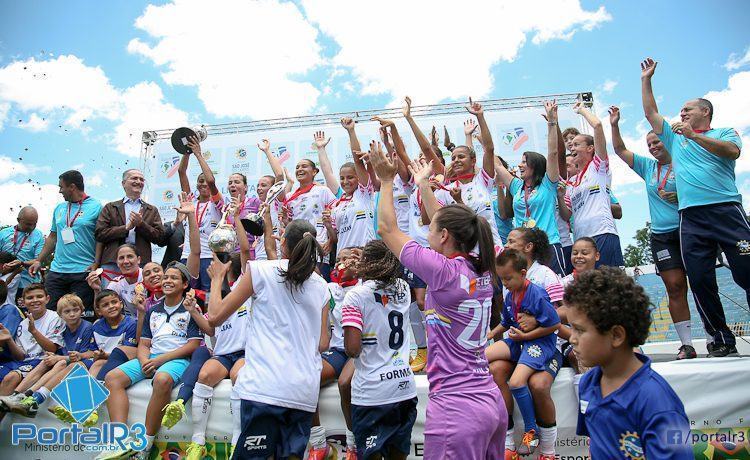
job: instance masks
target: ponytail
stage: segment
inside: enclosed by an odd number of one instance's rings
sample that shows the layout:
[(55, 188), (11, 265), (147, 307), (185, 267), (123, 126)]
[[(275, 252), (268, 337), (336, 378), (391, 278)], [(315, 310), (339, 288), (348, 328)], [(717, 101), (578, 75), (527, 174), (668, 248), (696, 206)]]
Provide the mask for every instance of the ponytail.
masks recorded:
[[(472, 264), (475, 271), (480, 275), (489, 271), (492, 278), (493, 286), (498, 286), (495, 271), (495, 260), (494, 243), (490, 226), (486, 219), (478, 215), (468, 207), (462, 204), (453, 204), (444, 207), (439, 210), (435, 217), (436, 222), (439, 228), (447, 230), (453, 237), (460, 252), (469, 254), (468, 259)], [(470, 255), (476, 246), (480, 247), (478, 255)]]
[(285, 227), (284, 238), (285, 246), (289, 259), (287, 270), (279, 269), (281, 275), (285, 282), (290, 284), (293, 290), (299, 289), (304, 282), (310, 277), (315, 270), (318, 264), (322, 262), (323, 252), (322, 248), (316, 239), (316, 232), (315, 227), (305, 220), (298, 219), (293, 221)]

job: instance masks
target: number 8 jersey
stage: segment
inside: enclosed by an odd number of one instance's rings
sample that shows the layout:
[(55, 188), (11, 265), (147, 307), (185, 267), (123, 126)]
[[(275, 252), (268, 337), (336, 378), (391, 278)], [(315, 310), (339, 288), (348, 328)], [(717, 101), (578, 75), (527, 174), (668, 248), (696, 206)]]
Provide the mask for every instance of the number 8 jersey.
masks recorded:
[(355, 361), (355, 371), (352, 383), (352, 404), (360, 406), (376, 406), (393, 403), (416, 397), (416, 388), (413, 375), (409, 363), (411, 329), (408, 317), (411, 300), (408, 284), (403, 280), (399, 279), (394, 283), (379, 290), (377, 281), (369, 280), (351, 289), (344, 298), (342, 312), (342, 327), (354, 327), (362, 331), (362, 346), (360, 355)]

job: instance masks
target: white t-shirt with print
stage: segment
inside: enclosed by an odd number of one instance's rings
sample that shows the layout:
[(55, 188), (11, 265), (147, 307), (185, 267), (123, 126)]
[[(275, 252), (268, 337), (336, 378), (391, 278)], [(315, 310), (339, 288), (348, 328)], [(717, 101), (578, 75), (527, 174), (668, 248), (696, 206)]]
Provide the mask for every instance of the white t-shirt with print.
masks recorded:
[(131, 284), (125, 276), (119, 276), (107, 285), (107, 289), (117, 292), (123, 300), (124, 304), (125, 315), (128, 316), (137, 317), (137, 308), (133, 305), (132, 301), (135, 295), (135, 289), (138, 283), (143, 282), (142, 273), (142, 269), (138, 269), (138, 276), (136, 282)]
[(575, 239), (583, 237), (592, 237), (605, 234), (617, 234), (613, 216), (612, 217), (609, 189), (611, 184), (612, 176), (608, 160), (602, 160), (596, 153), (587, 168), (569, 181), (566, 193), (570, 202), (574, 224)]
[[(213, 253), (208, 246), (208, 239), (210, 235), (217, 227), (222, 218), (222, 214), (221, 210), (224, 205), (224, 201), (221, 197), (217, 202), (210, 200), (204, 203), (194, 200), (196, 209), (195, 214), (200, 235), (201, 252), (200, 259), (213, 258)], [(186, 260), (190, 253), (189, 236), (189, 226), (186, 218), (183, 222), (185, 230), (183, 249), (181, 258)]]
[(406, 183), (401, 179), (400, 175), (396, 175), (393, 184), (393, 201), (399, 229), (403, 232), (409, 234), (410, 228), (410, 197), (414, 188), (412, 184)]
[[(450, 190), (457, 186), (461, 187), (462, 195), (462, 201), (478, 215), (484, 217), (489, 224), (491, 229), (494, 243), (496, 247), (501, 247), (503, 244), (499, 235), (496, 224), (492, 207), (494, 182), (494, 177), (489, 176), (482, 168), (479, 173), (474, 175), (472, 181), (464, 184), (456, 181), (452, 182), (445, 187)], [(449, 191), (440, 189), (435, 192), (436, 197), (441, 203), (448, 204), (454, 204), (455, 202), (451, 196)]]
[[(308, 221), (316, 228), (317, 234), (316, 240), (323, 246), (328, 240), (328, 236), (322, 218), (322, 214), (324, 210), (332, 205), (336, 201), (336, 197), (328, 187), (316, 183), (308, 192), (304, 193), (285, 203), (290, 210), (292, 219), (303, 219)], [(330, 260), (328, 255), (322, 259), (326, 264)], [(286, 195), (288, 200), (294, 193)]]
[[(42, 335), (60, 347), (64, 346), (64, 343), (62, 334), (65, 328), (65, 323), (55, 311), (47, 310), (45, 314), (40, 318), (34, 321), (35, 327)], [(29, 318), (26, 318), (20, 323), (17, 335), (15, 339), (16, 343), (24, 352), (24, 360), (35, 359), (39, 359), (45, 357), (45, 351), (32, 335), (29, 331)]]
[(343, 249), (355, 246), (359, 247), (363, 246), (368, 242), (375, 239), (374, 224), (374, 192), (372, 184), (365, 186), (359, 185), (350, 199), (343, 197), (335, 202), (331, 211), (333, 226), (338, 235), (337, 254)]

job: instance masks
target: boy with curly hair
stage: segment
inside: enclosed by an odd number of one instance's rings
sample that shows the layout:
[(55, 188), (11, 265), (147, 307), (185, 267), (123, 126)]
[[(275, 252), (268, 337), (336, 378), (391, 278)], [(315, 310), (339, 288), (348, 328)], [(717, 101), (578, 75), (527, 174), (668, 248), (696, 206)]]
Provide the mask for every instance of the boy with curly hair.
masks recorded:
[(643, 288), (619, 269), (606, 267), (580, 274), (566, 289), (565, 302), (568, 307), (568, 319), (572, 327), (571, 342), (578, 361), (592, 369), (581, 377), (579, 389), (579, 410), (577, 434), (590, 437), (590, 458), (621, 458), (624, 454), (629, 458), (693, 459), (691, 445), (677, 441), (689, 439), (689, 423), (682, 402), (667, 382), (651, 368), (651, 358), (635, 352), (634, 348), (646, 343), (651, 320), (649, 308), (650, 302)]

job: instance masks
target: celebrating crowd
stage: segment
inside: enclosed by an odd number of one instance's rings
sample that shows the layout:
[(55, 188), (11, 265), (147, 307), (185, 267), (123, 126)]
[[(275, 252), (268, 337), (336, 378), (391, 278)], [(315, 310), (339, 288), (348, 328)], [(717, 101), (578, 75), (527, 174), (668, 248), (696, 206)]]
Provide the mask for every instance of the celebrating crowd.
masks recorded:
[[(610, 190), (612, 175), (603, 122), (580, 101), (572, 109), (590, 125), (593, 136), (559, 126), (556, 101), (546, 101), (547, 153), (525, 152), (515, 170), (497, 155), (481, 103), (468, 101), (464, 144), (455, 146), (445, 134), (444, 153), (434, 132), (427, 138), (411, 114), (411, 100), (406, 98), (403, 114), (420, 148), (409, 153), (394, 121), (377, 117), (380, 137), (363, 148), (351, 117), (340, 120), (349, 137), (353, 161), (340, 166), (337, 176), (327, 154), (325, 132), (313, 135), (319, 161), (299, 160), (292, 175), (284, 170), (265, 139), (259, 146), (274, 173), (258, 179), (257, 196), (249, 196), (246, 175), (233, 171), (224, 197), (194, 137), (178, 168), (181, 192), (175, 220), (164, 225), (157, 209), (140, 198), (146, 179), (136, 168), (122, 173), (123, 198), (104, 205), (85, 193), (84, 178), (76, 170), (60, 174), (59, 187), (65, 201), (54, 209), (51, 232), (45, 239), (36, 227), (36, 210), (23, 207), (16, 225), (0, 232), (3, 283), (0, 287), (0, 418), (9, 412), (33, 417), (70, 370), (82, 365), (110, 390), (107, 406), (110, 422), (128, 421), (128, 387), (150, 378), (152, 389), (145, 417), (147, 449), (108, 450), (100, 458), (145, 458), (158, 432), (182, 422), (192, 424), (193, 435), (185, 458), (202, 460), (215, 386), (230, 378), (233, 458), (328, 458), (331, 449), (317, 410), (320, 387), (337, 382), (346, 426), (346, 458), (406, 458), (418, 409), (414, 374), (426, 369), (429, 391), (424, 433), (425, 459), (516, 459), (534, 453), (541, 459), (555, 459), (556, 411), (550, 389), (561, 367), (573, 367), (579, 400), (578, 433), (590, 437), (591, 458), (622, 458), (622, 433), (635, 433), (631, 448), (645, 458), (692, 458), (690, 446), (665, 443), (666, 430), (690, 431), (682, 402), (639, 349), (647, 339), (651, 319), (649, 298), (621, 269), (623, 258), (615, 223), (623, 211)], [(736, 356), (735, 337), (727, 326), (716, 283), (715, 260), (719, 247), (727, 257), (735, 282), (750, 290), (750, 229), (735, 182), (734, 167), (742, 146), (736, 130), (710, 127), (714, 108), (705, 98), (685, 101), (678, 122), (669, 124), (658, 111), (651, 84), (657, 64), (649, 58), (641, 64), (643, 109), (651, 127), (644, 156), (627, 149), (619, 132), (620, 108), (609, 109), (614, 152), (645, 181), (650, 212), (652, 257), (668, 293), (670, 312), (681, 343), (676, 359), (695, 358), (687, 299), (688, 279), (706, 332), (709, 357)], [(236, 248), (225, 258), (212, 253), (208, 238), (225, 220), (237, 234)], [(75, 422), (71, 413), (51, 400), (48, 408), (63, 422)], [(152, 261), (152, 244), (168, 247), (161, 265)], [(263, 235), (253, 235), (245, 225), (251, 218), (262, 220)], [(203, 172), (191, 180), (187, 173), (192, 156)], [(523, 415), (523, 429), (514, 428), (514, 403)], [(40, 267), (55, 254), (42, 283)], [(284, 185), (278, 198), (268, 194), (276, 183)], [(98, 424), (96, 411), (83, 424)]]

